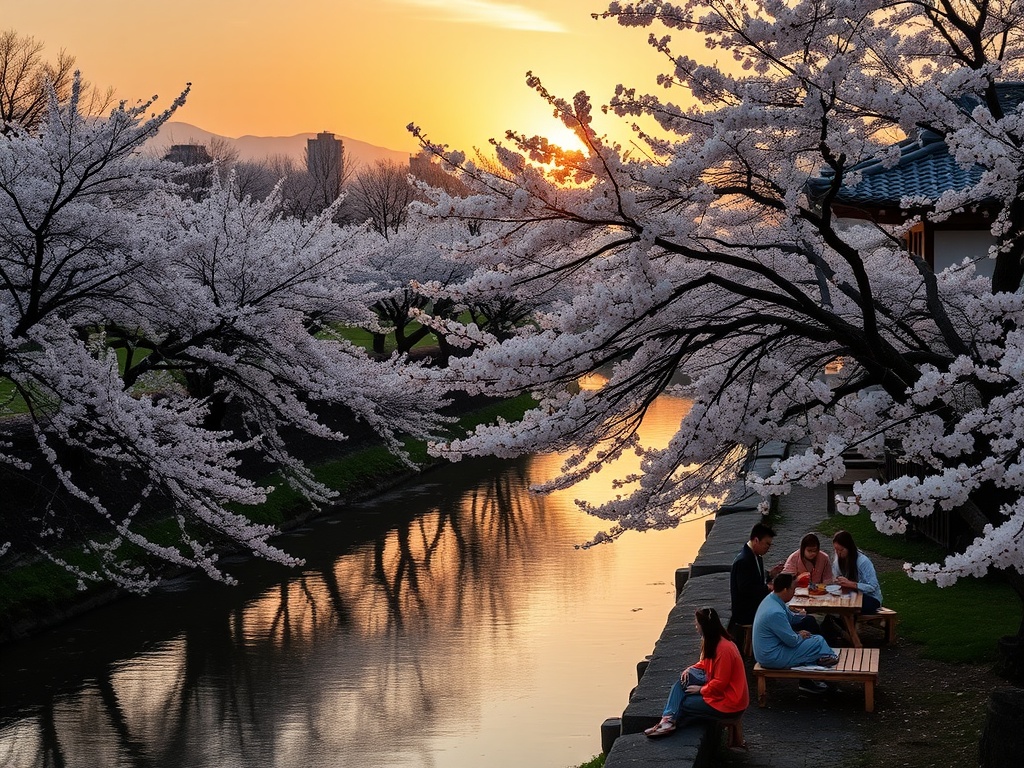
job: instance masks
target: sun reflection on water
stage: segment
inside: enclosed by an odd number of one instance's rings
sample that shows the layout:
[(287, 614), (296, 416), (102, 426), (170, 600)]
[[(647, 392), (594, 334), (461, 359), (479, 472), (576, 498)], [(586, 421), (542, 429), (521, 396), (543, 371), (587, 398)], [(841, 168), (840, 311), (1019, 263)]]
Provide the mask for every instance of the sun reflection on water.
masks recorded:
[[(42, 764), (58, 752), (65, 764), (175, 766), (179, 765), (280, 766), (347, 764), (379, 768), (389, 766), (566, 765), (595, 753), (600, 720), (619, 712), (635, 677), (635, 662), (649, 652), (672, 601), (672, 570), (689, 562), (703, 538), (703, 520), (685, 524), (677, 531), (624, 535), (616, 543), (583, 551), (574, 548), (606, 525), (578, 511), (576, 497), (597, 503), (619, 494), (611, 479), (638, 470), (640, 458), (631, 452), (576, 487), (542, 496), (529, 491), (530, 486), (554, 477), (566, 457), (540, 454), (519, 462), (482, 462), (471, 471), (454, 465), (424, 477), (422, 484), (376, 502), (382, 511), (405, 506), (424, 510), (340, 554), (331, 551), (328, 525), (295, 542), (313, 546), (304, 568), (173, 636), (109, 665), (102, 679), (84, 681), (78, 691), (39, 704), (43, 717), (24, 718), (0, 728), (0, 755), (14, 756), (13, 766)], [(664, 447), (690, 407), (686, 399), (661, 397), (652, 406), (639, 432), (643, 444)], [(389, 739), (370, 738), (386, 727)], [(601, 386), (600, 378), (580, 385)]]

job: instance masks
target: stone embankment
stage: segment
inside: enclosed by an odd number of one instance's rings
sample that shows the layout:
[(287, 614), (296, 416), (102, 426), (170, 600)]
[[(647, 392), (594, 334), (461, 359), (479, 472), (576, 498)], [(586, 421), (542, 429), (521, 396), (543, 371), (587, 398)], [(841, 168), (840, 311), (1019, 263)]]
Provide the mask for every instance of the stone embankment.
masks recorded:
[[(748, 538), (751, 527), (760, 519), (757, 497), (745, 493), (740, 482), (735, 492), (718, 511), (709, 532), (669, 613), (666, 625), (646, 664), (639, 664), (640, 678), (621, 717), (621, 730), (606, 757), (605, 768), (654, 768), (658, 767), (685, 768), (715, 765), (721, 752), (721, 734), (718, 728), (696, 723), (682, 727), (665, 739), (648, 739), (642, 732), (660, 719), (669, 688), (681, 671), (699, 658), (700, 638), (693, 628), (693, 616), (696, 608), (714, 606), (726, 624), (730, 617), (729, 574), (733, 559)], [(768, 559), (770, 563), (780, 562), (799, 546), (800, 538), (827, 514), (824, 490), (811, 491), (796, 489), (791, 495), (781, 498), (773, 526), (778, 534)], [(765, 475), (772, 462), (784, 456), (788, 447), (782, 443), (770, 443), (762, 448), (752, 460), (752, 470)], [(757, 709), (756, 698), (752, 692), (751, 705), (744, 719), (748, 742), (752, 741), (748, 722)]]

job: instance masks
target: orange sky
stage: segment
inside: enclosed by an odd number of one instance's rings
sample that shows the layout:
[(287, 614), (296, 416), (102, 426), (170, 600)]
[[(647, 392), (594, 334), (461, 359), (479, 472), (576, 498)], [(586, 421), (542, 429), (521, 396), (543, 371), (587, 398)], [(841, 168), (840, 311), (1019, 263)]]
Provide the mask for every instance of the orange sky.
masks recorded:
[[(85, 77), (98, 85), (115, 87), (119, 97), (134, 99), (160, 94), (158, 105), (167, 105), (189, 80), (194, 86), (187, 104), (174, 118), (223, 135), (283, 136), (325, 130), (398, 150), (416, 149), (404, 126), (414, 120), (434, 140), (469, 151), (510, 128), (560, 139), (564, 135), (545, 104), (523, 84), (525, 72), (532, 69), (550, 89), (567, 98), (586, 88), (598, 105), (606, 102), (619, 81), (647, 92), (659, 89), (653, 78), (666, 64), (646, 43), (648, 30), (621, 27), (609, 20), (593, 21), (589, 13), (606, 9), (603, 0), (201, 0), (158, 3), (151, 0), (0, 0), (0, 25), (44, 41), (51, 56), (62, 48), (75, 55)], [(598, 131), (618, 131), (617, 122), (606, 119)]]

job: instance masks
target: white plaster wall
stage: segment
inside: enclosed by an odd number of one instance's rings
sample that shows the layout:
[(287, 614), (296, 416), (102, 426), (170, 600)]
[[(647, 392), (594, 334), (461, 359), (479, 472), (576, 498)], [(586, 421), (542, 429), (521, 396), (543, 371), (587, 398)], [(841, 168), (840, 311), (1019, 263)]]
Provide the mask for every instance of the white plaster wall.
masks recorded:
[(962, 262), (964, 258), (974, 259), (977, 274), (991, 277), (995, 262), (987, 257), (989, 247), (996, 242), (988, 231), (973, 231), (939, 230), (934, 233), (935, 272), (940, 271), (945, 268)]

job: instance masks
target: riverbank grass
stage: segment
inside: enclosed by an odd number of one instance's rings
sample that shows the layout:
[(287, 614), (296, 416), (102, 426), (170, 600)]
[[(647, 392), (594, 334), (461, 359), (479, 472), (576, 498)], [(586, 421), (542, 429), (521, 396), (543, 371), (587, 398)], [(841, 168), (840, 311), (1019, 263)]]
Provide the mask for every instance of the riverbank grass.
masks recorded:
[[(18, 622), (68, 606), (84, 598), (77, 579), (57, 564), (44, 558), (0, 570), (0, 625), (9, 627)], [(342, 500), (370, 493), (412, 473), (412, 469), (382, 445), (372, 444), (314, 466), (313, 471), (317, 479), (336, 492)], [(256, 523), (281, 526), (311, 511), (310, 505), (300, 494), (282, 482), (280, 477), (270, 476), (261, 482), (276, 487), (264, 504), (248, 507), (239, 506), (232, 509)], [(499, 418), (511, 421), (519, 418), (534, 402), (528, 394), (491, 404), (460, 414), (449, 430), (453, 436), (467, 434), (479, 424), (492, 422)], [(173, 546), (177, 540), (176, 523), (170, 519), (155, 519), (141, 528), (143, 535), (160, 544)], [(84, 552), (81, 547), (68, 546), (58, 556), (88, 572), (96, 568), (95, 555)], [(426, 442), (410, 439), (405, 442), (406, 451), (416, 467), (423, 469), (434, 460), (428, 456)]]
[[(950, 663), (990, 663), (996, 660), (998, 638), (1015, 634), (1020, 622), (1022, 609), (1021, 601), (1013, 589), (993, 575), (981, 579), (965, 578), (950, 586), (940, 588), (933, 582), (921, 583), (910, 578), (900, 569), (887, 571), (876, 564), (885, 604), (900, 614), (899, 633), (902, 638), (920, 645), (923, 657)], [(865, 512), (854, 516), (835, 515), (820, 523), (817, 530), (830, 536), (843, 528), (851, 533), (859, 548), (899, 562), (941, 562), (945, 556), (944, 550), (933, 542), (908, 540), (903, 536), (887, 536), (878, 531)]]

